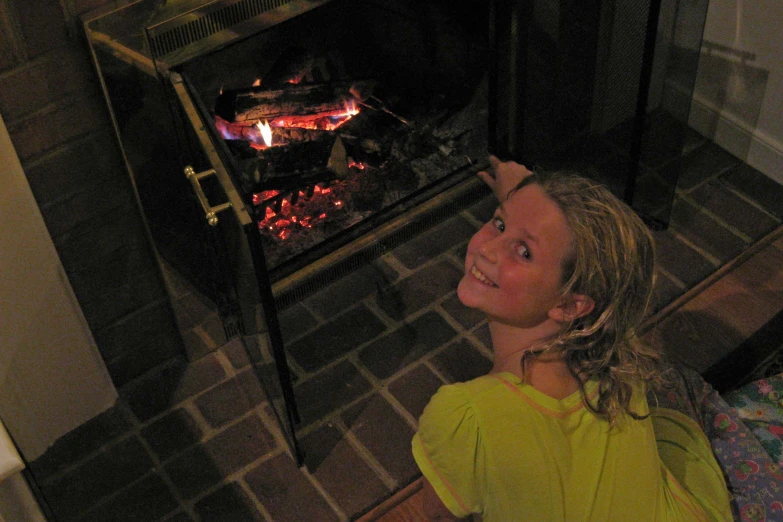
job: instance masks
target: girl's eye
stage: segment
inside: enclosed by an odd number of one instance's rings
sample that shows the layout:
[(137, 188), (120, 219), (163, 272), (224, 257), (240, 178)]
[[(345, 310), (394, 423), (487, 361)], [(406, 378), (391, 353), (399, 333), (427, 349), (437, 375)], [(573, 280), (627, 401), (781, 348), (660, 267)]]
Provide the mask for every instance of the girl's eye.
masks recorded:
[(493, 218), (493, 223), (496, 229), (501, 232), (504, 232), (505, 228), (505, 223), (499, 218)]
[(524, 245), (519, 245), (517, 248), (517, 253), (522, 257), (526, 259), (530, 259), (531, 255), (529, 249)]

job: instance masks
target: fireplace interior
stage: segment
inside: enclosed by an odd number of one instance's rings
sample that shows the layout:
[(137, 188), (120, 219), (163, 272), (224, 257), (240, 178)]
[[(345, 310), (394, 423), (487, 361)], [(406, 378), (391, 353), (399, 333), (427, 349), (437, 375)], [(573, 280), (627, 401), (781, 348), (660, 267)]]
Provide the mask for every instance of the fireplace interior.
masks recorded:
[[(180, 69), (211, 128), (217, 131), (218, 148), (243, 193), (249, 196), (265, 249), (268, 269), (288, 272), (330, 251), (342, 236), (356, 237), (353, 227), (368, 220), (377, 224), (385, 212), (456, 173), (469, 170), (486, 155), (486, 36), (486, 13), (477, 19), (457, 18), (450, 7), (434, 2), (425, 7), (403, 2), (340, 1), (314, 9), (230, 47), (193, 59)], [(265, 144), (260, 128), (269, 124), (270, 145)], [(309, 250), (304, 262), (295, 259)]]

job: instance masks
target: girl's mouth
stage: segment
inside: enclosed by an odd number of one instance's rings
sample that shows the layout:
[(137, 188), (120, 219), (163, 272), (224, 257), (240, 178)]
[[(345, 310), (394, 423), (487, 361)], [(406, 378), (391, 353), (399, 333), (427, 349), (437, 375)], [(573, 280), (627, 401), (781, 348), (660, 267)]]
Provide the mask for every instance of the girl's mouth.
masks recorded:
[(486, 275), (473, 265), (471, 268), (470, 272), (477, 280), (486, 285), (492, 287), (498, 287), (495, 283), (488, 279)]

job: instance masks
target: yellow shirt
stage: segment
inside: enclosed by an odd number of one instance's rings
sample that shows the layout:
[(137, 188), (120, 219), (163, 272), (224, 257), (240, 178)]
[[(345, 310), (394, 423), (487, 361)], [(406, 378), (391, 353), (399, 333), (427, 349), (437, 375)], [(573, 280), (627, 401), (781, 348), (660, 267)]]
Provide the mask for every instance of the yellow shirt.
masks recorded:
[[(695, 422), (672, 410), (655, 410), (653, 417), (640, 421), (625, 416), (613, 429), (584, 407), (580, 391), (560, 401), (549, 397), (507, 372), (481, 377), (466, 383), (442, 386), (421, 416), (419, 429), (412, 442), (414, 457), (423, 474), (452, 513), (460, 517), (480, 512), (484, 522), (551, 521), (648, 521), (732, 520), (725, 482), (707, 440)], [(648, 410), (645, 394), (636, 391), (631, 402), (632, 411), (645, 415)], [(593, 399), (597, 391), (597, 382), (586, 383), (587, 396)], [(666, 467), (663, 456), (681, 461), (679, 467)], [(661, 440), (655, 441), (660, 424)], [(698, 485), (688, 490), (691, 481)]]

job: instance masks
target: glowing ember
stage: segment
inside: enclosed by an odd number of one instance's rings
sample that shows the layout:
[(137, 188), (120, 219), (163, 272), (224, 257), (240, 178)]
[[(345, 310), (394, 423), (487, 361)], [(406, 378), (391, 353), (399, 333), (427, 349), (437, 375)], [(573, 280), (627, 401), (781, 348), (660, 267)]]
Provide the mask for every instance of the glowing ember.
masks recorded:
[(259, 129), (265, 145), (268, 147), (272, 147), (272, 130), (267, 120), (265, 120), (263, 124), (260, 121), (256, 124)]
[(299, 190), (296, 202), (292, 204), (289, 197), (278, 199), (282, 195), (277, 191), (272, 190), (256, 193), (253, 197), (254, 203), (265, 205), (263, 209), (263, 220), (259, 224), (259, 228), (265, 235), (278, 241), (286, 240), (298, 231), (310, 229), (315, 225), (324, 221), (329, 215), (331, 220), (343, 215), (346, 210), (344, 195), (345, 189), (340, 182), (332, 186), (324, 186), (320, 184), (313, 186), (312, 191)]
[(277, 190), (267, 190), (257, 193), (253, 194), (253, 205), (257, 205), (264, 201), (266, 201), (278, 195), (281, 192)]
[(306, 115), (294, 115), (282, 117), (277, 119), (272, 122), (272, 126), (277, 127), (302, 128), (306, 129), (331, 131), (336, 129), (344, 123), (360, 112), (354, 100), (346, 100), (344, 110), (335, 112)]

